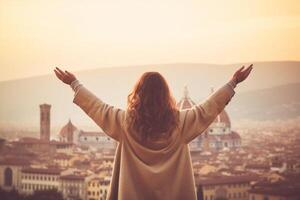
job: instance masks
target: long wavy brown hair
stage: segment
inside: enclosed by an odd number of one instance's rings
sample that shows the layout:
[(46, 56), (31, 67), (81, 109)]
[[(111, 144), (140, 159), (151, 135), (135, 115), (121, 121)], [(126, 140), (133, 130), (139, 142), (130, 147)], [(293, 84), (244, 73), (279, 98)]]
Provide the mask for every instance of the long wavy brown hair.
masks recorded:
[(144, 141), (150, 138), (159, 138), (162, 136), (169, 136), (176, 127), (178, 127), (179, 116), (178, 113), (179, 112), (176, 106), (176, 102), (169, 89), (167, 82), (161, 74), (157, 72), (145, 72), (136, 83), (131, 93), (128, 95), (127, 110), (129, 114), (130, 121), (130, 125), (136, 132), (140, 138)]

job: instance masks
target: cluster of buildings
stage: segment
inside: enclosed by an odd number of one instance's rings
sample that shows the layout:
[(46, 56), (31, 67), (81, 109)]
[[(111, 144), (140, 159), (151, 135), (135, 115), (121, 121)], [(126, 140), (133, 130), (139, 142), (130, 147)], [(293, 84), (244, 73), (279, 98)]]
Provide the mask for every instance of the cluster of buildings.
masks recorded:
[(2, 141), (0, 149), (0, 187), (5, 190), (15, 189), (20, 193), (26, 195), (32, 194), (38, 190), (44, 190), (55, 189), (63, 194), (64, 199), (101, 200), (105, 200), (107, 196), (112, 171), (113, 159), (116, 143), (102, 132), (90, 132), (81, 130), (75, 127), (70, 120), (59, 132), (59, 141), (55, 140), (50, 140), (50, 112), (51, 106), (43, 103), (40, 107), (40, 138), (25, 137), (9, 142)]
[(38, 190), (46, 190), (55, 189), (63, 194), (65, 199), (83, 199), (81, 200), (90, 199), (104, 200), (106, 199), (110, 181), (110, 173), (103, 174), (99, 173), (89, 172), (86, 170), (71, 169), (44, 167), (32, 167), (30, 162), (23, 160), (7, 160), (0, 162), (0, 185), (2, 189), (7, 190), (16, 189), (20, 193), (26, 195), (32, 194)]
[[(242, 129), (237, 132), (231, 129), (231, 122), (227, 112), (223, 110), (205, 132), (201, 134), (190, 143), (190, 147), (194, 171), (195, 183), (197, 189), (198, 199), (207, 200), (219, 200), (223, 199), (234, 200), (297, 200), (300, 195), (300, 138), (299, 129), (267, 129), (254, 127), (254, 129)], [(15, 189), (24, 195), (31, 194), (38, 190), (55, 189), (62, 193), (65, 199), (100, 200), (106, 199), (112, 173), (116, 142), (101, 132), (90, 132), (79, 129), (70, 120), (58, 133), (59, 140), (50, 140), (50, 112), (51, 106), (43, 103), (40, 107), (40, 138), (23, 137), (13, 141), (0, 140), (0, 187), (6, 190)], [(189, 96), (187, 88), (185, 88), (184, 95), (177, 105), (179, 109), (190, 109), (197, 104)]]

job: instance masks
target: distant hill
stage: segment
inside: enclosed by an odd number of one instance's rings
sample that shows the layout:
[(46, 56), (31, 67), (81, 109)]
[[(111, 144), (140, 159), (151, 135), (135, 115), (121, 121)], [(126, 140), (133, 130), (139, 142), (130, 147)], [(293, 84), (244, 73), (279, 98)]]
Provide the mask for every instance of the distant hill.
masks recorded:
[[(182, 96), (184, 85), (188, 85), (190, 96), (195, 102), (199, 102), (205, 98), (210, 94), (211, 87), (217, 88), (227, 82), (234, 72), (241, 64), (222, 65), (182, 63), (172, 64), (150, 65), (127, 67), (103, 68), (74, 72), (82, 83), (99, 97), (108, 103), (125, 109), (127, 96), (137, 79), (143, 72), (152, 70), (161, 72), (165, 76), (176, 99), (179, 100)], [(299, 116), (300, 112), (299, 104), (300, 100), (299, 92), (300, 86), (300, 62), (260, 62), (254, 64), (254, 69), (251, 77), (236, 89), (236, 95), (227, 108), (232, 120), (239, 119), (245, 119), (266, 120)], [(48, 103), (52, 105), (51, 112), (51, 120), (52, 126), (60, 126), (66, 123), (70, 117), (76, 126), (95, 125), (76, 105), (72, 103), (73, 97), (73, 91), (66, 85), (64, 85), (57, 80), (54, 74), (51, 70), (48, 75), (16, 80), (6, 81), (0, 82), (1, 103), (0, 106), (0, 127), (11, 125), (14, 126), (39, 126), (39, 104), (44, 103)]]
[(229, 113), (232, 119), (236, 120), (240, 119), (263, 120), (274, 120), (279, 119), (283, 120), (300, 116), (300, 83), (295, 83), (293, 84), (288, 84), (274, 87), (266, 89), (255, 90), (251, 91), (243, 92), (236, 94), (226, 109)]

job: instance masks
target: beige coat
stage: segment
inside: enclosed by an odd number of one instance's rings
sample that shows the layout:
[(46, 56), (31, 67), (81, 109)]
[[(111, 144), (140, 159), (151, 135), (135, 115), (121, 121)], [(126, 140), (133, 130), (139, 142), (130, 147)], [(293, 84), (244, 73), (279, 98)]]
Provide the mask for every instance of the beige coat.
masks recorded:
[(112, 200), (196, 200), (197, 198), (191, 158), (188, 143), (201, 134), (213, 121), (216, 117), (224, 108), (235, 94), (234, 89), (227, 83), (211, 95), (204, 101), (191, 109), (184, 110), (180, 111), (180, 124), (179, 129), (176, 129), (168, 140), (162, 141), (154, 142), (146, 146), (139, 143), (127, 128), (125, 120), (126, 116), (126, 111), (109, 105), (105, 103), (83, 86), (81, 84), (74, 96), (73, 102), (77, 105), (109, 136), (118, 141), (114, 163), (113, 174), (107, 199)]

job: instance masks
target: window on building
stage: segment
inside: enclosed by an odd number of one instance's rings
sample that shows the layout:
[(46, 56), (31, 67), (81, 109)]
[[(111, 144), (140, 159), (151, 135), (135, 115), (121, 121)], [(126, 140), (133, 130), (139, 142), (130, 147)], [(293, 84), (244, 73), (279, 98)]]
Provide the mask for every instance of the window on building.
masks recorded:
[(4, 172), (4, 185), (7, 186), (12, 186), (12, 184), (13, 172), (11, 168), (6, 168)]

